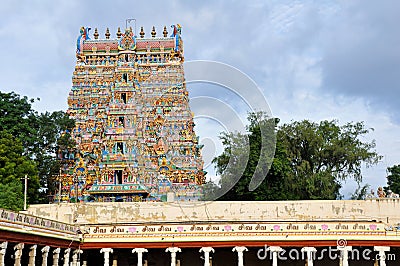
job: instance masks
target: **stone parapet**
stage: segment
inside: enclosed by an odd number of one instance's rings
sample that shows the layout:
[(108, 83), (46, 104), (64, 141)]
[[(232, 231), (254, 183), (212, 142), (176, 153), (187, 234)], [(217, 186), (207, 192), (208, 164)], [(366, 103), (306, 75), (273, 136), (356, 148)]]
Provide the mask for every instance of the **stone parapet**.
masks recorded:
[(149, 223), (172, 222), (194, 222), (247, 221), (298, 221), (375, 221), (393, 225), (397, 225), (400, 221), (400, 199), (374, 199), (372, 200), (362, 200), (354, 201), (350, 200), (314, 201), (268, 201), (229, 202), (225, 201), (205, 202), (118, 202), (96, 203), (82, 203), (76, 204), (70, 203), (38, 205), (31, 205), (27, 211), (29, 214), (68, 223), (95, 224), (126, 223)]

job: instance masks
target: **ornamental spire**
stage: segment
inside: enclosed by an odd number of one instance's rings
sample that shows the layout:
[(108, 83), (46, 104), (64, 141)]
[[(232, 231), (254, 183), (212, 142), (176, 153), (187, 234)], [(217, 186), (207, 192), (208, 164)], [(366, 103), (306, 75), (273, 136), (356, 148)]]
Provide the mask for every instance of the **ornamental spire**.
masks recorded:
[(140, 37), (143, 38), (144, 38), (145, 34), (143, 27), (144, 26), (141, 26)]
[(94, 37), (96, 39), (98, 39), (99, 35), (98, 30), (99, 29), (95, 28)]
[(164, 26), (163, 35), (165, 37), (167, 37), (168, 33), (167, 28), (168, 27)]

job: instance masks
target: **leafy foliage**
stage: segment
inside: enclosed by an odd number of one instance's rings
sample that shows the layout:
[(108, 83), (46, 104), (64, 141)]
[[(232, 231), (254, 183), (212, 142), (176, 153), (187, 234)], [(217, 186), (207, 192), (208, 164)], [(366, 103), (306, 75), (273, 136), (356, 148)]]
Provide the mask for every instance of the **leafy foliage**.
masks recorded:
[(351, 195), (350, 199), (353, 200), (361, 200), (365, 199), (368, 194), (368, 190), (370, 187), (370, 185), (368, 184), (364, 184), (362, 187), (359, 182), (358, 185), (358, 186), (355, 192)]
[(360, 139), (370, 131), (362, 122), (350, 123), (340, 126), (336, 120), (317, 123), (306, 120), (294, 122), (277, 127), (277, 119), (274, 124), (277, 134), (275, 153), (270, 170), (258, 188), (253, 191), (248, 190), (248, 186), (253, 175), (256, 163), (259, 159), (262, 133), (259, 129), (260, 122), (256, 120), (262, 118), (267, 121), (272, 120), (255, 114), (249, 116), (249, 131), (247, 135), (249, 142), (249, 159), (245, 171), (233, 180), (231, 176), (235, 173), (224, 174), (227, 162), (238, 155), (232, 153), (232, 147), (243, 146), (243, 142), (237, 142), (243, 138), (237, 133), (226, 133), (221, 136), (225, 147), (224, 152), (213, 160), (216, 166), (217, 171), (221, 176), (221, 190), (226, 186), (227, 179), (233, 183), (238, 179), (240, 179), (220, 200), (278, 200), (327, 199), (336, 199), (341, 197), (339, 190), (343, 181), (351, 178), (358, 182), (362, 182), (361, 167), (364, 162), (368, 166), (378, 163), (380, 157), (374, 149), (375, 141), (367, 142)]
[(19, 95), (13, 92), (9, 93), (2, 93), (0, 90), (0, 131), (6, 131), (22, 141), (22, 144), (24, 148), (24, 154), (29, 156), (33, 155), (33, 145), (37, 137), (36, 131), (34, 125), (36, 121), (38, 113), (33, 110), (31, 105), (34, 101), (33, 99), (29, 99), (25, 96), (21, 98)]
[(14, 180), (11, 182), (6, 184), (0, 183), (0, 208), (11, 209), (9, 210), (19, 211), (23, 209), (24, 202), (23, 197), (24, 197), (22, 192), (23, 188), (21, 182), (16, 181), (18, 180)]
[[(59, 164), (57, 160), (57, 154), (59, 150), (75, 145), (69, 133), (74, 126), (74, 121), (70, 119), (66, 113), (61, 111), (39, 114), (32, 109), (33, 99), (29, 99), (25, 96), (21, 97), (17, 94), (13, 92), (9, 93), (4, 93), (0, 92), (0, 130), (3, 142), (14, 140), (17, 147), (11, 146), (15, 143), (8, 143), (9, 147), (15, 147), (1, 153), (5, 162), (15, 160), (17, 155), (27, 164), (29, 164), (32, 169), (27, 173), (30, 179), (28, 188), (29, 192), (29, 203), (44, 203), (48, 202), (47, 194), (54, 192), (54, 183), (53, 176), (58, 174)], [(0, 183), (4, 185), (10, 185), (11, 180), (22, 178), (20, 175), (14, 174), (7, 167), (7, 171), (4, 170), (3, 179), (0, 179)], [(8, 164), (8, 167), (15, 167), (15, 171), (19, 171), (18, 168), (24, 166)], [(18, 154), (13, 155), (13, 151)]]
[(48, 201), (47, 194), (54, 194), (55, 188), (55, 177), (58, 173), (60, 168), (60, 163), (57, 157), (58, 151), (66, 148), (73, 147), (75, 143), (72, 139), (70, 134), (64, 134), (74, 128), (74, 121), (69, 118), (67, 114), (61, 111), (57, 111), (52, 113), (47, 112), (40, 115), (36, 118), (37, 123), (35, 127), (37, 131), (37, 139), (34, 144), (34, 159), (37, 164), (40, 178), (41, 190), (41, 198), (40, 202), (44, 203)]
[(338, 126), (338, 121), (323, 121), (318, 124), (307, 120), (283, 125), (278, 132), (278, 141), (282, 142), (286, 150), (291, 163), (291, 182), (298, 184), (296, 194), (302, 199), (335, 199), (340, 196), (339, 191), (341, 187), (342, 181), (352, 178), (358, 182), (362, 182), (361, 168), (363, 162), (369, 166), (377, 163), (381, 157), (375, 152), (375, 142), (365, 142), (361, 141), (361, 137), (367, 134), (371, 130), (366, 128), (363, 122), (349, 123), (342, 126)]
[(37, 201), (38, 196), (39, 182), (36, 165), (32, 160), (23, 155), (23, 148), (21, 142), (10, 134), (4, 131), (0, 131), (0, 199), (1, 197), (0, 207), (18, 210), (23, 208), (23, 200), (22, 201), (22, 206), (20, 200), (23, 199), (22, 188), (22, 183), (20, 179), (27, 175), (29, 176), (28, 195), (28, 199), (32, 202)]
[(387, 183), (388, 187), (385, 187), (385, 190), (392, 190), (393, 193), (400, 194), (400, 165), (395, 165), (391, 167), (386, 168), (389, 174), (387, 177)]
[[(205, 192), (206, 196), (205, 199), (211, 199), (206, 195), (210, 192), (207, 189), (211, 187), (215, 195), (223, 195), (219, 200), (264, 200), (273, 196), (266, 193), (260, 193), (260, 188), (264, 186), (266, 182), (262, 182), (266, 174), (275, 160), (274, 156), (275, 150), (275, 130), (278, 120), (269, 117), (264, 112), (250, 113), (248, 117), (250, 124), (247, 128), (248, 134), (238, 133), (223, 133), (221, 136), (222, 142), (225, 148), (221, 155), (213, 159), (213, 162), (216, 166), (217, 173), (221, 175), (219, 190), (210, 185), (206, 186)], [(274, 183), (274, 177), (270, 175), (270, 184)], [(272, 169), (269, 171), (280, 171), (277, 169)], [(259, 184), (260, 186), (254, 190)]]

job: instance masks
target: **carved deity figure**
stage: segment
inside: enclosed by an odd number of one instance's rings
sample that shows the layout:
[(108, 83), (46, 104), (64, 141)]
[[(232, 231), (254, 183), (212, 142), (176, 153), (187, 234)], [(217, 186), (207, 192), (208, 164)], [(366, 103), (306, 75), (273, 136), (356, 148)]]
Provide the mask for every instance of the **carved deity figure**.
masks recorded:
[(379, 198), (385, 198), (386, 196), (386, 194), (382, 187), (379, 187), (377, 191), (377, 194)]

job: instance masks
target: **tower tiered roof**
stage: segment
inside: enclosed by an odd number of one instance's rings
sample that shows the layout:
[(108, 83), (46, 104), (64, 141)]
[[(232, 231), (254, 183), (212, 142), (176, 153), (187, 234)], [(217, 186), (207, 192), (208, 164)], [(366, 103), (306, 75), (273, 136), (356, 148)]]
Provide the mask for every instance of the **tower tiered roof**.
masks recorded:
[(64, 151), (64, 169), (63, 200), (75, 199), (77, 193), (79, 199), (102, 201), (120, 201), (165, 200), (168, 192), (173, 192), (178, 200), (197, 200), (201, 195), (201, 186), (204, 182), (203, 163), (200, 150), (201, 146), (194, 131), (193, 114), (190, 110), (188, 94), (185, 84), (183, 65), (184, 58), (180, 24), (171, 26), (174, 32), (169, 36), (165, 26), (161, 37), (157, 37), (154, 26), (151, 32), (151, 37), (146, 37), (142, 27), (138, 38), (129, 27), (123, 34), (119, 28), (115, 39), (110, 39), (111, 33), (106, 29), (105, 39), (99, 39), (98, 29), (94, 33), (94, 39), (90, 39), (88, 28), (82, 27), (77, 42), (77, 61), (73, 77), (73, 84), (68, 100), (68, 113), (76, 122), (76, 126), (72, 134), (77, 144), (76, 150)]

